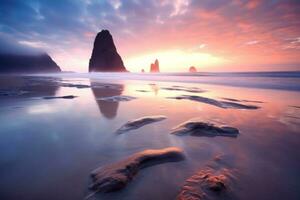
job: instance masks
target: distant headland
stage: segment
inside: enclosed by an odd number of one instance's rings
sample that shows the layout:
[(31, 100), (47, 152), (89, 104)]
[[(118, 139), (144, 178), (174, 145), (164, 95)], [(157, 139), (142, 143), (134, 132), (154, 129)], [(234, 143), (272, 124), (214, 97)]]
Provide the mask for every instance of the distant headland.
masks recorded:
[(33, 54), (19, 54), (5, 53), (1, 53), (0, 56), (0, 73), (46, 73), (61, 72), (60, 68), (52, 59), (47, 53)]

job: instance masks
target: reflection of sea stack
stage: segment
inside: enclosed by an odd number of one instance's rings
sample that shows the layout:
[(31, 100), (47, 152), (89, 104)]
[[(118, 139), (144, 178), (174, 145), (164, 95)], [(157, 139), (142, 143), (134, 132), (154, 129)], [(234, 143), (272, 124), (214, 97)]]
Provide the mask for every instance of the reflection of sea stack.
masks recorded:
[(189, 72), (193, 73), (197, 72), (197, 69), (193, 66), (192, 65), (189, 69)]
[(97, 103), (100, 111), (104, 117), (108, 119), (112, 119), (116, 116), (118, 108), (119, 102), (113, 102), (109, 101), (99, 100), (99, 98), (115, 96), (118, 96), (122, 94), (124, 86), (115, 84), (113, 85), (108, 85), (112, 87), (106, 87), (102, 85), (98, 85), (100, 84), (96, 82), (91, 82), (91, 88)]
[(151, 63), (150, 70), (150, 72), (160, 72), (159, 67), (159, 61), (156, 59), (154, 63)]
[(111, 35), (108, 30), (102, 30), (102, 31), (98, 33), (95, 39), (94, 44), (92, 55), (90, 59), (89, 66), (89, 72), (125, 72), (127, 71), (125, 67), (124, 66), (122, 59), (118, 53), (114, 43)]
[(0, 73), (28, 73), (49, 72), (60, 72), (61, 70), (59, 67), (52, 59), (48, 54), (44, 53), (34, 55), (20, 54), (19, 54), (4, 53), (0, 54)]

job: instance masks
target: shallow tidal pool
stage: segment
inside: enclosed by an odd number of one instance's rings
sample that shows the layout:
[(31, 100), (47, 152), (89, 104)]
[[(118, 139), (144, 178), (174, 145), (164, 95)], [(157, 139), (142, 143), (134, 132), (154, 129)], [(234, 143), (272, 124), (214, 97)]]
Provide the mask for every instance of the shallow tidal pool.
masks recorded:
[[(159, 200), (175, 199), (186, 179), (215, 162), (216, 158), (223, 158), (216, 164), (217, 168), (231, 170), (235, 181), (228, 186), (234, 199), (249, 200), (258, 199), (265, 200), (284, 199), (295, 200), (300, 199), (299, 185), (300, 169), (300, 91), (295, 91), (257, 88), (185, 82), (150, 80), (145, 81), (125, 79), (100, 79), (94, 78), (61, 76), (0, 76), (0, 200), (36, 200), (83, 199), (93, 192), (88, 187), (91, 182), (89, 173), (97, 168), (122, 160), (135, 153), (148, 149), (157, 149), (169, 147), (177, 147), (183, 150), (185, 159), (177, 162), (165, 162), (142, 169), (124, 189), (115, 192), (94, 194), (90, 199)], [(220, 135), (208, 136), (179, 135), (170, 134), (173, 128), (188, 120), (195, 120), (233, 127), (240, 131), (236, 137), (228, 137)], [(158, 116), (167, 118), (121, 134), (115, 132), (128, 121), (147, 116)]]

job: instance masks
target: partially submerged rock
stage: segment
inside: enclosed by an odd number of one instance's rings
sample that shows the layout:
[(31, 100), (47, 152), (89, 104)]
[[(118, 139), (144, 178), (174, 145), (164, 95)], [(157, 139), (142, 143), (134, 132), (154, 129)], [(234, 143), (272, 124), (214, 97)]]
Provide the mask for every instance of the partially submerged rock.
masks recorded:
[(243, 102), (258, 103), (263, 103), (265, 102), (254, 100), (248, 100), (242, 99), (242, 100), (231, 98), (227, 98), (223, 97), (222, 99), (229, 101), (239, 102)]
[(5, 96), (12, 97), (19, 96), (29, 93), (28, 91), (19, 90), (15, 90), (14, 89), (10, 90), (0, 90), (0, 96)]
[(139, 92), (143, 92), (144, 93), (149, 92), (151, 91), (145, 90), (140, 89), (135, 91)]
[(127, 132), (131, 130), (137, 129), (148, 124), (164, 120), (167, 117), (160, 115), (156, 116), (147, 116), (136, 119), (129, 121), (116, 131), (116, 133), (121, 134), (125, 132)]
[(209, 169), (207, 170), (201, 170), (186, 180), (178, 196), (177, 195), (177, 200), (204, 200), (225, 199), (233, 199), (230, 188), (230, 184), (232, 181), (233, 177), (229, 169), (225, 169), (214, 171)]
[(59, 98), (64, 99), (73, 99), (77, 97), (78, 96), (71, 95), (68, 95), (64, 96), (55, 96), (43, 97), (43, 99), (48, 99), (46, 100), (51, 99), (61, 99)]
[(64, 87), (71, 87), (81, 89), (88, 88), (92, 87), (91, 86), (83, 84), (79, 84), (69, 83), (59, 83), (59, 86)]
[(214, 105), (214, 106), (226, 109), (228, 108), (241, 109), (256, 109), (260, 108), (260, 107), (253, 105), (247, 105), (235, 102), (229, 101), (225, 101), (221, 100), (221, 101), (205, 97), (192, 95), (180, 95), (182, 96), (173, 97), (169, 97), (167, 98), (180, 100), (185, 99), (195, 101), (212, 105)]
[(206, 92), (206, 91), (199, 88), (191, 87), (192, 88), (180, 86), (173, 86), (171, 87), (162, 87), (161, 89), (173, 91), (181, 91), (193, 93), (201, 93)]
[(130, 101), (136, 99), (136, 97), (121, 95), (119, 96), (113, 96), (107, 97), (97, 98), (97, 100), (107, 101), (112, 102), (127, 101)]
[(218, 126), (212, 123), (210, 123), (199, 121), (194, 120), (190, 120), (183, 123), (172, 129), (172, 130), (171, 134), (180, 135), (202, 136), (214, 137), (217, 136), (238, 137), (236, 136), (239, 134), (239, 130), (233, 127), (225, 126)]
[(92, 178), (92, 182), (91, 189), (97, 192), (110, 192), (122, 189), (128, 184), (139, 171), (140, 169), (151, 166), (156, 164), (168, 162), (173, 162), (182, 160), (184, 158), (183, 151), (176, 147), (168, 147), (170, 148), (144, 150), (133, 155), (122, 161), (112, 164), (101, 167), (95, 170), (91, 174)]

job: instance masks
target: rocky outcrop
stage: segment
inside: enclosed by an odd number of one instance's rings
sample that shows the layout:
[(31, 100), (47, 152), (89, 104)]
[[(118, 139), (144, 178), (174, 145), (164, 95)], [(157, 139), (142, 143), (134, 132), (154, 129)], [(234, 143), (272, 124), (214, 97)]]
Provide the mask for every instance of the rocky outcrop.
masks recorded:
[(214, 124), (206, 122), (194, 120), (190, 120), (183, 123), (172, 129), (172, 130), (171, 134), (180, 135), (202, 136), (212, 137), (219, 136), (233, 137), (237, 137), (239, 133), (239, 130), (233, 127), (227, 126), (218, 126)]
[(233, 177), (230, 170), (225, 169), (216, 171), (212, 170), (201, 170), (186, 180), (179, 194), (175, 200), (210, 200), (225, 199), (223, 200), (230, 199), (235, 199), (229, 187), (232, 181), (233, 181)]
[(197, 69), (193, 66), (192, 65), (189, 69), (189, 72), (193, 73), (197, 72)]
[(150, 72), (160, 72), (159, 66), (159, 62), (157, 58), (154, 63), (151, 63), (150, 68)]
[(180, 161), (185, 157), (182, 150), (176, 147), (168, 147), (170, 148), (158, 149), (151, 149), (142, 151), (137, 153), (122, 161), (109, 165), (94, 170), (91, 174), (93, 182), (90, 188), (95, 191), (100, 192), (110, 192), (122, 189), (128, 184), (139, 171), (141, 169), (157, 164), (168, 162)]
[(2, 53), (1, 55), (0, 53), (0, 73), (34, 73), (55, 72), (59, 72), (61, 71), (60, 67), (56, 64), (48, 54), (44, 53), (31, 55), (11, 54), (6, 54)]
[(113, 40), (112, 36), (108, 30), (102, 30), (102, 31), (98, 33), (95, 39), (92, 54), (89, 63), (89, 72), (125, 72), (127, 71), (123, 63), (122, 59), (118, 53), (114, 43)]
[(137, 129), (148, 124), (161, 121), (165, 119), (166, 119), (166, 117), (161, 115), (157, 115), (159, 116), (147, 116), (136, 119), (129, 121), (126, 123), (120, 128), (117, 131), (118, 134), (121, 134), (128, 131)]

